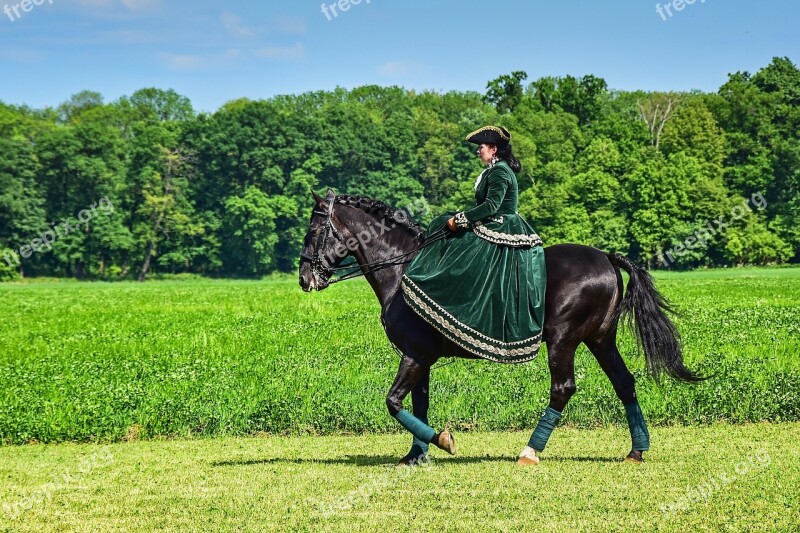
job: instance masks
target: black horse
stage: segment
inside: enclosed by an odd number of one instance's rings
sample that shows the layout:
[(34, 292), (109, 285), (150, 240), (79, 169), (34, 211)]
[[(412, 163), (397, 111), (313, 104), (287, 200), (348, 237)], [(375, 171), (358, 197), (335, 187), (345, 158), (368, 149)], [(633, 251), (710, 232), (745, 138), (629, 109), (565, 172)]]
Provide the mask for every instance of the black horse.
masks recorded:
[[(573, 355), (581, 342), (588, 347), (612, 383), (617, 395), (626, 407), (633, 444), (626, 461), (642, 462), (642, 452), (650, 448), (647, 430), (636, 399), (634, 380), (616, 346), (618, 323), (624, 317), (630, 322), (645, 356), (646, 365), (656, 380), (662, 372), (679, 381), (693, 382), (702, 379), (684, 366), (680, 341), (675, 327), (665, 312), (671, 310), (654, 286), (651, 276), (623, 256), (605, 253), (592, 247), (564, 244), (545, 248), (547, 279), (543, 340), (546, 344), (551, 378), (550, 402), (529, 445), (520, 457), (520, 464), (538, 464), (534, 450), (541, 452), (561, 413), (576, 390)], [(413, 418), (427, 428), (430, 369), (441, 357), (478, 358), (447, 339), (412, 310), (401, 293), (401, 279), (407, 263), (425, 243), (424, 229), (405, 214), (367, 197), (337, 196), (329, 188), (326, 199), (314, 194), (315, 204), (300, 260), (300, 285), (304, 291), (324, 290), (346, 256), (354, 257), (381, 304), (381, 319), (388, 338), (403, 356), (387, 398), (390, 415), (398, 418), (405, 396), (412, 394)], [(412, 464), (427, 452), (427, 442), (415, 436), (412, 450), (399, 462)], [(452, 435), (443, 430), (428, 441), (451, 453), (455, 452)], [(630, 279), (623, 297), (623, 283), (620, 268), (628, 272)]]

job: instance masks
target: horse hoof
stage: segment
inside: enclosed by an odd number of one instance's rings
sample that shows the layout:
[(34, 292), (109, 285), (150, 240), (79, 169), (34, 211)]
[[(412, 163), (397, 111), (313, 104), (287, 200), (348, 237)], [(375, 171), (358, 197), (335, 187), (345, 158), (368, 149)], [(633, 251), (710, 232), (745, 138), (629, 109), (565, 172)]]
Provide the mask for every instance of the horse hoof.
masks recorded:
[(435, 445), (441, 449), (447, 452), (451, 455), (455, 455), (456, 449), (453, 436), (449, 431), (443, 431), (436, 435), (435, 441)]
[(531, 456), (523, 455), (518, 458), (517, 465), (520, 466), (534, 466), (539, 464), (540, 460), (537, 456)]
[(410, 466), (414, 466), (421, 463), (425, 463), (429, 461), (428, 453), (421, 455), (415, 455), (410, 453), (399, 460), (396, 466), (399, 467)]
[(623, 462), (627, 462), (637, 464), (643, 464), (644, 462), (643, 455), (643, 451), (633, 450), (624, 458)]

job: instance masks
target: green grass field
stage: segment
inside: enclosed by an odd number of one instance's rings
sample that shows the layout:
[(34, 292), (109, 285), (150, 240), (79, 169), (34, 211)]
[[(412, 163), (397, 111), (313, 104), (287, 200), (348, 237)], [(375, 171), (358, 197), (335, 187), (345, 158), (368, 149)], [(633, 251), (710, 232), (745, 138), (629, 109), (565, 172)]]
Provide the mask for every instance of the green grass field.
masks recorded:
[[(397, 431), (398, 427), (386, 412), (384, 400), (399, 362), (380, 327), (378, 302), (364, 280), (345, 282), (320, 293), (302, 294), (294, 277), (269, 281), (201, 281), (137, 283), (88, 283), (60, 282), (0, 284), (0, 442), (5, 444), (115, 441), (158, 436), (245, 435), (261, 432), (284, 434), (324, 434)], [(688, 365), (716, 378), (695, 387), (666, 382), (660, 387), (643, 374), (643, 358), (637, 355), (631, 335), (623, 332), (619, 345), (637, 379), (640, 403), (651, 425), (800, 420), (800, 268), (723, 270), (682, 274), (657, 274), (659, 289), (677, 305)], [(447, 424), (459, 431), (531, 428), (548, 401), (549, 379), (545, 355), (526, 365), (508, 365), (459, 360), (433, 371), (431, 420), (437, 428)], [(609, 383), (588, 351), (581, 347), (576, 366), (578, 389), (561, 420), (566, 424), (585, 428), (625, 423), (624, 412)]]
[(677, 305), (688, 365), (716, 377), (698, 386), (656, 384), (644, 375), (630, 335), (621, 335), (620, 349), (637, 377), (639, 399), (650, 425), (653, 446), (644, 466), (618, 463), (631, 445), (623, 412), (610, 384), (585, 348), (577, 355), (578, 388), (538, 467), (522, 470), (513, 463), (548, 399), (549, 378), (545, 354), (531, 364), (511, 366), (460, 360), (434, 370), (431, 422), (455, 429), (459, 455), (450, 458), (435, 450), (433, 464), (398, 471), (393, 465), (411, 443), (387, 413), (384, 400), (399, 361), (380, 328), (378, 304), (364, 280), (343, 283), (321, 293), (303, 294), (293, 277), (260, 282), (195, 280), (113, 284), (43, 281), (0, 285), (0, 426), (0, 516), (0, 530), (305, 530), (518, 529), (797, 531), (800, 468), (800, 268), (702, 271), (688, 274), (656, 273), (659, 289)]

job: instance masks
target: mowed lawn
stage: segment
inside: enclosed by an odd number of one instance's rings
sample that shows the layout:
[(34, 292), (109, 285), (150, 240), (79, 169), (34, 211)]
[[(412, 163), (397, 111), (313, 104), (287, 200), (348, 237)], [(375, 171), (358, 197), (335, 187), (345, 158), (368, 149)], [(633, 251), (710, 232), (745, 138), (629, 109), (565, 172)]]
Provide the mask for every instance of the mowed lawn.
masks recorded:
[(430, 463), (410, 469), (394, 467), (394, 460), (406, 451), (409, 440), (406, 436), (261, 437), (150, 441), (101, 445), (44, 445), (0, 448), (0, 531), (263, 531), (267, 530), (396, 531), (429, 530), (466, 531), (797, 531), (800, 476), (800, 423), (657, 428), (652, 431), (653, 447), (644, 466), (620, 462), (629, 442), (626, 428), (586, 429), (558, 428), (540, 466), (519, 468), (513, 459), (527, 439), (529, 432), (473, 433), (457, 434), (458, 454), (452, 458), (436, 450)]

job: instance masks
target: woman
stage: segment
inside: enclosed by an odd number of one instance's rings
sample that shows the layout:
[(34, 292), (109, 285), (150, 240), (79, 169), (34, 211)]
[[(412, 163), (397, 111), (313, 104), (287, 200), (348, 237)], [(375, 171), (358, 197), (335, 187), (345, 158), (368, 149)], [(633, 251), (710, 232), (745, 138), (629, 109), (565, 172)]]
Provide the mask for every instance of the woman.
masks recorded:
[(487, 166), (475, 182), (476, 206), (464, 211), (439, 217), (430, 224), (429, 233), (446, 225), (453, 233), (447, 238), (424, 248), (409, 266), (403, 278), (402, 285), (405, 298), (414, 311), (453, 342), (475, 355), (498, 362), (513, 363), (529, 361), (537, 355), (541, 345), (546, 277), (544, 254), (541, 239), (518, 213), (518, 184), (515, 174), (521, 167), (512, 150), (510, 133), (504, 128), (487, 126), (467, 135), (466, 140), (479, 146), (476, 152)]

